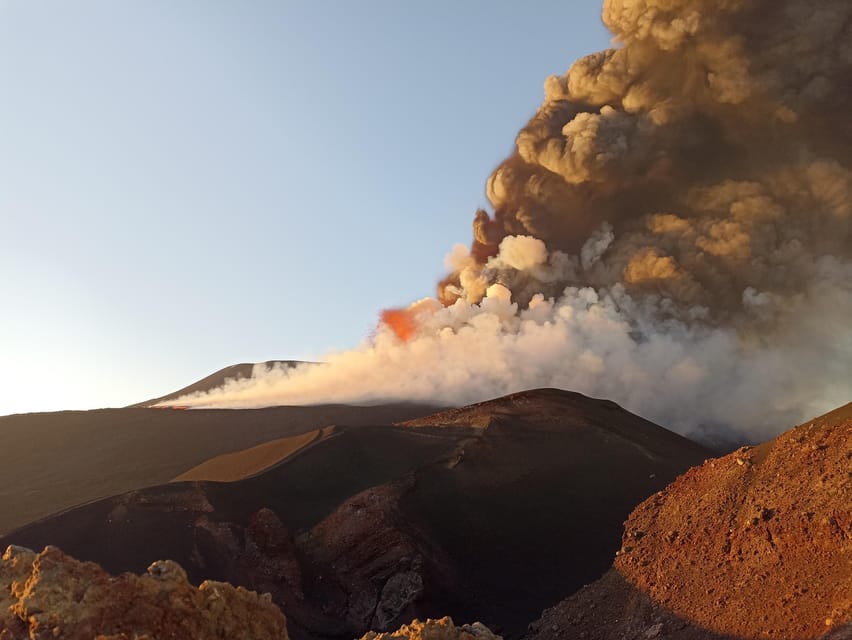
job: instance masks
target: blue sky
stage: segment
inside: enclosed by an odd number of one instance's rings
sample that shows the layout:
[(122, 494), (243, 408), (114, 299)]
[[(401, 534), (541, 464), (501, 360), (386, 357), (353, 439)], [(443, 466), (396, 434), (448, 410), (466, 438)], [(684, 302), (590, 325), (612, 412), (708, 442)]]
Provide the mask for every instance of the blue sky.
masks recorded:
[(575, 58), (609, 46), (609, 35), (600, 23), (600, 0), (522, 4), (447, 0), (418, 3), (381, 1), (343, 2), (44, 1), (0, 0), (0, 413), (125, 405), (174, 390), (230, 363), (278, 358), (320, 359), (326, 351), (354, 346), (370, 334), (379, 310), (430, 295), (443, 272), (443, 258), (455, 242), (469, 243), (474, 209), (485, 204), (484, 185), (489, 172), (511, 149), (515, 134), (539, 104), (545, 77), (563, 73)]

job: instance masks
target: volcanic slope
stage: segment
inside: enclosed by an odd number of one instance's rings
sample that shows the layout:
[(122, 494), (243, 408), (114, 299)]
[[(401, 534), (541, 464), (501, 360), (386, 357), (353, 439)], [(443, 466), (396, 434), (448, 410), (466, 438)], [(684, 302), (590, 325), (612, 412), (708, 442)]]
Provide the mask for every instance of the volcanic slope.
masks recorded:
[(85, 502), (143, 487), (165, 483), (191, 468), (215, 456), (258, 445), (278, 438), (295, 436), (333, 424), (361, 425), (391, 422), (431, 413), (436, 407), (401, 403), (366, 407), (327, 405), (246, 410), (199, 410), (183, 411), (134, 408), (23, 414), (0, 417), (0, 535), (34, 520)]
[(796, 640), (852, 638), (852, 403), (754, 447), (746, 447), (690, 470), (666, 489), (637, 506), (625, 524), (622, 548), (608, 574), (548, 611), (534, 625), (526, 640), (550, 640), (579, 637), (594, 639), (655, 637), (661, 640), (703, 640), (777, 638)]
[(159, 557), (180, 561), (195, 582), (212, 577), (270, 593), (286, 614), (294, 638), (355, 637), (370, 629), (388, 629), (415, 618), (451, 615), (460, 620), (480, 619), (496, 629), (517, 636), (541, 610), (602, 574), (619, 546), (623, 521), (636, 504), (709, 455), (707, 449), (629, 413), (613, 403), (563, 391), (548, 389), (521, 393), (395, 425), (337, 429), (265, 472), (236, 482), (177, 482), (105, 499), (29, 525), (0, 539), (0, 546), (13, 543), (35, 548), (51, 543), (82, 559), (96, 561), (112, 572), (139, 571)]

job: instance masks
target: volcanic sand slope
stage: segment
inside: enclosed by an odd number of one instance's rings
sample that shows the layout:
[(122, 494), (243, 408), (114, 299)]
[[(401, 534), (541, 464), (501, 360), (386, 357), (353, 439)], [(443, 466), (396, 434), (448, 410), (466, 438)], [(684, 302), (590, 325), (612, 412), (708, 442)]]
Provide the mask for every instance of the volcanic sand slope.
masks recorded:
[(541, 390), (516, 394), (456, 411), (450, 421), (445, 415), (397, 425), (339, 429), (257, 476), (230, 483), (182, 482), (141, 490), (92, 503), (20, 529), (0, 541), (36, 548), (53, 543), (79, 558), (97, 561), (110, 571), (140, 570), (159, 557), (180, 561), (194, 581), (212, 577), (271, 593), (287, 615), (294, 638), (353, 637), (371, 628), (390, 628), (415, 617), (453, 615), (459, 620), (480, 619), (496, 630), (518, 635), (541, 610), (603, 573), (619, 546), (623, 521), (634, 505), (709, 455), (706, 449), (627, 412), (612, 403), (558, 390)]
[(206, 461), (181, 474), (173, 480), (174, 482), (189, 481), (207, 481), (230, 482), (247, 478), (257, 474), (285, 460), (310, 445), (315, 444), (334, 432), (334, 427), (325, 427), (294, 436), (278, 439), (240, 451), (221, 455)]
[(33, 520), (88, 501), (143, 487), (165, 483), (191, 468), (217, 455), (250, 447), (278, 438), (294, 436), (332, 424), (360, 425), (391, 422), (429, 413), (434, 407), (409, 404), (391, 404), (368, 407), (333, 405), (302, 407), (281, 407), (252, 410), (197, 410), (111, 409), (23, 414), (0, 417), (0, 533), (8, 532)]
[(596, 639), (646, 637), (672, 640), (780, 638), (802, 640), (824, 637), (840, 640), (852, 638), (852, 403), (783, 434), (757, 447), (747, 447), (693, 469), (636, 508), (625, 524), (623, 546), (610, 571), (601, 579), (542, 615), (527, 640), (548, 640), (569, 637)]

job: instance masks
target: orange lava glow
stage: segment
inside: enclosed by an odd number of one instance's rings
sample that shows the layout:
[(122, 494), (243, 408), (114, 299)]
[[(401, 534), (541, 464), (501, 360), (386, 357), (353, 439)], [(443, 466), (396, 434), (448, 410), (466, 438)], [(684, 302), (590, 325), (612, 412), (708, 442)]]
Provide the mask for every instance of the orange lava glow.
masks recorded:
[(401, 341), (406, 342), (412, 338), (416, 330), (416, 322), (412, 313), (406, 309), (397, 308), (399, 309), (388, 309), (381, 312), (380, 318), (381, 322), (391, 328), (396, 335)]

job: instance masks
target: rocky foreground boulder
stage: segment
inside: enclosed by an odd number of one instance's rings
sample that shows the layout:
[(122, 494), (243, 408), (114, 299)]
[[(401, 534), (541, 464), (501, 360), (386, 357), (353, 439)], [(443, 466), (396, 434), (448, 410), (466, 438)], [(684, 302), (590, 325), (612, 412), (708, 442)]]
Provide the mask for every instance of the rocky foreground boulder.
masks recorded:
[(611, 570), (600, 579), (546, 612), (531, 628), (526, 640), (637, 638), (668, 640), (691, 640), (781, 638), (788, 640), (807, 640), (817, 638), (852, 639), (852, 403), (758, 446), (744, 448), (694, 468), (637, 507), (626, 522), (622, 545)]
[(402, 625), (398, 630), (391, 632), (379, 633), (371, 631), (364, 635), (360, 640), (503, 640), (502, 636), (496, 635), (482, 623), (478, 622), (456, 626), (450, 617), (444, 617), (440, 619), (428, 619), (424, 622), (416, 619), (407, 625)]
[(183, 568), (171, 561), (159, 561), (151, 565), (145, 575), (124, 574), (117, 576), (108, 575), (97, 564), (78, 561), (52, 546), (39, 553), (20, 547), (9, 546), (0, 560), (0, 640), (36, 640), (60, 638), (65, 640), (138, 640), (203, 638), (207, 639), (288, 640), (285, 618), (269, 597), (221, 582), (207, 581), (196, 588), (189, 583)]

